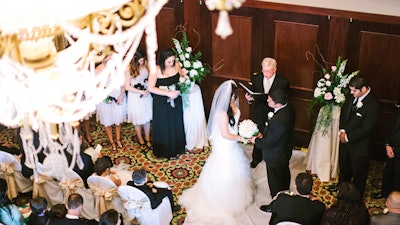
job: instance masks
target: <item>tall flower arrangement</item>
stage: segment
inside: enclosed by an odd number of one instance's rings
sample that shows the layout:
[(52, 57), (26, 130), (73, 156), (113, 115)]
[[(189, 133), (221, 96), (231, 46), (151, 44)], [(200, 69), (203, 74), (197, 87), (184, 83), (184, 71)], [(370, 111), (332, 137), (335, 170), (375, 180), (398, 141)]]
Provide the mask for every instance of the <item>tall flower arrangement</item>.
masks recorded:
[(177, 60), (179, 63), (185, 76), (187, 76), (191, 82), (201, 82), (211, 71), (205, 66), (203, 64), (200, 60), (201, 60), (202, 53), (199, 51), (195, 53), (190, 45), (189, 47), (189, 42), (186, 34), (184, 30), (181, 31), (182, 37), (181, 42), (175, 38), (171, 38), (175, 46), (174, 50), (177, 56)]
[(323, 133), (327, 133), (327, 127), (331, 124), (332, 120), (332, 112), (333, 106), (337, 106), (342, 107), (344, 103), (346, 96), (349, 91), (348, 86), (350, 79), (358, 74), (360, 72), (358, 70), (353, 72), (349, 74), (345, 74), (344, 71), (347, 63), (347, 59), (343, 60), (339, 56), (335, 65), (329, 66), (325, 61), (323, 57), (321, 56), (322, 59), (325, 64), (325, 67), (318, 63), (321, 67), (323, 76), (318, 80), (317, 85), (314, 90), (314, 97), (311, 102), (309, 107), (309, 111), (311, 111), (317, 107), (325, 107), (321, 114), (318, 117), (315, 129), (323, 131)]

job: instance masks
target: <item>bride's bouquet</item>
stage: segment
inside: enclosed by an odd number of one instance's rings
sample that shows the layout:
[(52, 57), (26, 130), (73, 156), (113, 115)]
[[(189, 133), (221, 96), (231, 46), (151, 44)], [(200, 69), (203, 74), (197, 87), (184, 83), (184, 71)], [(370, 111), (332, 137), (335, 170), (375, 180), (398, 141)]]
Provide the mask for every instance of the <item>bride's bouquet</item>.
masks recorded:
[(245, 139), (249, 139), (254, 136), (257, 136), (259, 132), (258, 127), (257, 129), (257, 124), (255, 123), (251, 120), (249, 119), (245, 119), (247, 120), (244, 120), (240, 123), (238, 129), (240, 137), (241, 136), (245, 138)]

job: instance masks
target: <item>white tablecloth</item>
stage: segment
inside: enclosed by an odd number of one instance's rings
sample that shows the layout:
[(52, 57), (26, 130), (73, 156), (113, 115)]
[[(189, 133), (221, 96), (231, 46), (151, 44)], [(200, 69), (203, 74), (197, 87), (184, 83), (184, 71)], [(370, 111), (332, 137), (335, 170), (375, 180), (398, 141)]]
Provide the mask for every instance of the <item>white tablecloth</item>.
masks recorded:
[(195, 83), (189, 94), (187, 94), (188, 102), (188, 106), (184, 104), (183, 109), (184, 126), (185, 130), (186, 140), (186, 150), (192, 150), (195, 148), (203, 148), (204, 146), (208, 146), (208, 142), (206, 128), (206, 122), (204, 110), (204, 106), (200, 87)]
[[(339, 141), (339, 127), (340, 107), (334, 105), (332, 112), (332, 123), (328, 128), (326, 135), (320, 130), (315, 129), (309, 144), (308, 151), (305, 160), (307, 170), (310, 170), (312, 174), (317, 174), (319, 178), (322, 182), (328, 182), (332, 178), (336, 178), (338, 175)], [(327, 109), (323, 107), (319, 112), (318, 117), (320, 117), (323, 110)]]

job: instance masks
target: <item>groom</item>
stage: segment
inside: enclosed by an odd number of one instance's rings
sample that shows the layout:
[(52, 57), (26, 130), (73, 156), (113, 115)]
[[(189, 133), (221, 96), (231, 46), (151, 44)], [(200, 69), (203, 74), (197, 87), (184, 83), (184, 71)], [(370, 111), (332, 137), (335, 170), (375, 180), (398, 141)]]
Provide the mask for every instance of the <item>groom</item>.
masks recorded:
[[(289, 163), (292, 153), (292, 141), (295, 118), (295, 110), (288, 100), (288, 95), (280, 88), (269, 93), (267, 101), (269, 107), (273, 109), (273, 111), (269, 113), (265, 128), (263, 134), (259, 134), (259, 136), (251, 138), (251, 142), (258, 148), (262, 149), (262, 159), (266, 162), (266, 166), (271, 197), (274, 197), (279, 192), (283, 190), (289, 190), (290, 182), (290, 176)], [(261, 206), (261, 209), (265, 211), (270, 211), (270, 206)]]

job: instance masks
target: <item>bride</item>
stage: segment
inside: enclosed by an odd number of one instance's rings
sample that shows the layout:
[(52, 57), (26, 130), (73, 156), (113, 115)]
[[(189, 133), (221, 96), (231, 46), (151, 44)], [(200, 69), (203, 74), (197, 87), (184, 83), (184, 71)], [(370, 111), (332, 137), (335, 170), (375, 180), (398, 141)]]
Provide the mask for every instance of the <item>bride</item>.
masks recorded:
[[(192, 187), (184, 191), (179, 198), (179, 203), (186, 208), (187, 216), (184, 224), (241, 224), (240, 219), (253, 202), (253, 188), (249, 164), (241, 146), (237, 141), (246, 142), (244, 138), (238, 135), (238, 122), (240, 115), (240, 111), (238, 107), (238, 90), (237, 86), (233, 80), (229, 80), (222, 83), (215, 92), (210, 112), (207, 130), (212, 147), (212, 151), (204, 166), (196, 184)], [(259, 211), (257, 207), (252, 207), (254, 208)]]

